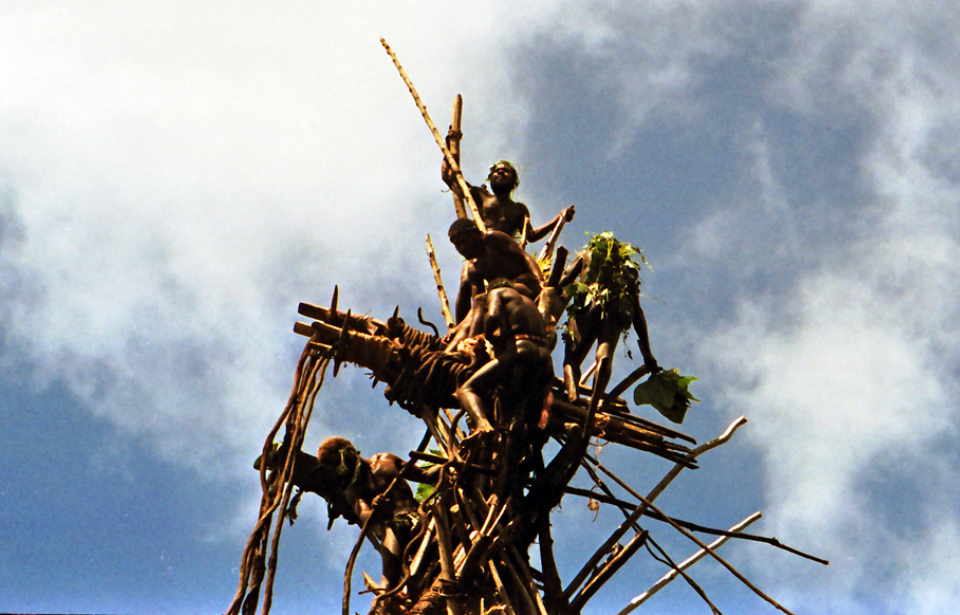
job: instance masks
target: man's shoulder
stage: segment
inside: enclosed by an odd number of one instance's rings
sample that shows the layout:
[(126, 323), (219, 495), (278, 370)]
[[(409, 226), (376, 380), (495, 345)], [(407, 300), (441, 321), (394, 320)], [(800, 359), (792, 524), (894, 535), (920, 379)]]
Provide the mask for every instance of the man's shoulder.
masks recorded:
[(502, 231), (494, 229), (488, 229), (484, 237), (485, 241), (493, 243), (501, 243), (507, 242), (516, 243), (514, 239), (508, 234)]

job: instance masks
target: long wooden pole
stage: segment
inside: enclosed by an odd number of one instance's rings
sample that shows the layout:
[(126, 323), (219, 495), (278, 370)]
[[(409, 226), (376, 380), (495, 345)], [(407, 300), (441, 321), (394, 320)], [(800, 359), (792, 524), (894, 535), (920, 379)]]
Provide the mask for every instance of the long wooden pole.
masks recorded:
[[(448, 140), (450, 152), (457, 164), (458, 169), (460, 166), (460, 143), (462, 136), (462, 129), (461, 131), (463, 101), (462, 96), (458, 94), (454, 102), (452, 122), (448, 134)], [(467, 218), (467, 213), (462, 196), (455, 191), (452, 191), (455, 208), (458, 218)]]
[(454, 174), (475, 221), (481, 232), (486, 232), (486, 228), (480, 215), (477, 205), (472, 197), (470, 189), (464, 177), (457, 161), (447, 147), (444, 140), (431, 119), (411, 80), (407, 75), (396, 56), (386, 41), (381, 37), (381, 43), (392, 60), (414, 99), (416, 104), (433, 135), (445, 158), (450, 169)]

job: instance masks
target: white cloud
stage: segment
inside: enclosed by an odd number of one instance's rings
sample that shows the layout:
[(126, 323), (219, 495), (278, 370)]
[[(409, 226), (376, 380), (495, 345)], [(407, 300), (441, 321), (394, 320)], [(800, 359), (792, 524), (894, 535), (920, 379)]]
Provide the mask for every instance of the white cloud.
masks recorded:
[[(950, 3), (748, 2), (511, 4), (475, 3), (451, 16), (449, 3), (351, 3), (325, 7), (311, 2), (263, 3), (33, 3), (5, 7), (0, 22), (0, 187), (0, 284), (7, 368), (30, 369), (41, 384), (62, 377), (94, 412), (148, 441), (168, 458), (231, 472), (249, 472), (246, 458), (285, 403), (300, 342), (290, 331), (297, 300), (325, 301), (337, 281), (346, 305), (362, 311), (387, 309), (401, 271), (407, 291), (433, 302), (421, 241), (428, 230), (439, 244), (450, 210), (437, 175), (439, 154), (377, 38), (391, 42), (443, 132), (455, 93), (466, 97), (467, 176), (480, 175), (488, 161), (522, 150), (530, 105), (511, 89), (510, 47), (534, 39), (571, 51), (589, 79), (570, 86), (610, 92), (611, 113), (621, 114), (614, 156), (622, 154), (645, 127), (667, 118), (678, 129), (697, 130), (711, 121), (712, 93), (701, 90), (714, 70), (728, 62), (754, 70), (750, 131), (744, 138), (741, 193), (719, 195), (694, 231), (689, 262), (728, 274), (742, 307), (719, 332), (691, 327), (724, 388), (716, 397), (752, 418), (748, 438), (765, 453), (769, 510), (781, 540), (842, 557), (833, 584), (845, 597), (827, 601), (828, 610), (855, 603), (874, 572), (889, 574), (893, 596), (910, 612), (929, 612), (957, 597), (956, 510), (928, 485), (954, 485), (952, 465), (935, 463), (959, 425), (956, 409), (960, 241), (956, 40), (957, 14)], [(773, 128), (783, 114), (864, 139), (844, 165), (861, 204), (787, 185), (790, 167), (815, 142), (795, 133), (796, 143), (781, 143)], [(892, 455), (919, 503), (941, 514), (924, 516), (914, 556), (885, 515), (872, 468)], [(836, 219), (842, 231), (816, 235), (800, 223), (833, 209), (852, 212)], [(782, 285), (750, 295), (743, 269), (765, 274)], [(457, 260), (448, 253), (441, 264), (449, 278)], [(776, 575), (787, 586), (798, 577)]]
[[(446, 110), (461, 76), (455, 60), (465, 57), (484, 64), (499, 52), (493, 39), (473, 51), (445, 54), (456, 35), (429, 36), (446, 8), (439, 3), (421, 7), (428, 15), (363, 2), (328, 10), (310, 3), (275, 5), (249, 2), (151, 5), (42, 4), (5, 9), (0, 47), (4, 100), (0, 105), (0, 170), (9, 204), (3, 215), (22, 230), (20, 242), (4, 242), (5, 279), (11, 280), (4, 325), (11, 355), (41, 383), (62, 377), (95, 411), (134, 433), (150, 436), (165, 455), (204, 467), (223, 452), (250, 450), (285, 403), (299, 340), (290, 332), (297, 300), (326, 301), (336, 281), (348, 299), (392, 282), (414, 262), (424, 282), (431, 278), (421, 248), (426, 231), (442, 236), (449, 199), (440, 193), (439, 153), (377, 37), (387, 36), (427, 100)], [(468, 102), (468, 122), (479, 134), (478, 115), (487, 121), (487, 143), (495, 143), (522, 114), (501, 118), (481, 116), (487, 96), (515, 106), (504, 89), (507, 75), (491, 76)], [(490, 5), (479, 5), (456, 34), (479, 33), (496, 19)], [(390, 300), (380, 295), (364, 311)], [(444, 130), (449, 111), (435, 119)]]
[[(837, 599), (824, 599), (819, 608), (832, 612), (880, 602), (907, 612), (936, 612), (960, 593), (958, 560), (940, 548), (935, 555), (920, 545), (951, 544), (957, 521), (956, 508), (942, 503), (938, 485), (951, 483), (957, 476), (950, 463), (936, 463), (939, 456), (955, 459), (955, 448), (940, 445), (956, 437), (960, 419), (953, 399), (960, 388), (957, 373), (960, 233), (960, 186), (941, 136), (956, 127), (957, 71), (929, 48), (921, 36), (938, 17), (937, 4), (903, 11), (891, 4), (860, 11), (847, 4), (808, 4), (794, 36), (794, 46), (774, 81), (777, 100), (812, 121), (860, 126), (866, 140), (861, 158), (841, 162), (856, 166), (869, 196), (849, 227), (845, 244), (832, 245), (807, 235), (798, 247), (816, 266), (785, 273), (792, 287), (745, 298), (730, 325), (711, 335), (701, 352), (725, 381), (723, 403), (754, 418), (748, 437), (765, 453), (769, 518), (780, 538), (825, 554), (833, 560), (834, 571), (824, 577)], [(698, 231), (706, 248), (730, 239), (741, 230), (717, 223), (718, 217)], [(786, 587), (811, 574), (801, 564), (777, 569), (772, 576)], [(806, 208), (801, 197), (792, 198), (785, 220)], [(886, 591), (866, 597), (863, 591), (881, 578)], [(769, 185), (768, 167), (755, 167), (759, 186)], [(756, 215), (762, 207), (764, 191), (757, 189)], [(909, 508), (908, 512), (889, 513), (890, 506)], [(911, 498), (909, 507), (897, 498)]]

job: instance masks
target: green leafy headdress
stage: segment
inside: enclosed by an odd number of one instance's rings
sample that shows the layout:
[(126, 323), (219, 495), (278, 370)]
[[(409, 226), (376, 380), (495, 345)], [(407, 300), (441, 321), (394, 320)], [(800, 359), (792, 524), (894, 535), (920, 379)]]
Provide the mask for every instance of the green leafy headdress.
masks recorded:
[(641, 280), (639, 276), (640, 266), (633, 258), (638, 258), (644, 265), (649, 266), (640, 249), (631, 244), (616, 240), (610, 231), (592, 235), (590, 240), (583, 250), (589, 254), (589, 265), (578, 280), (565, 287), (564, 291), (572, 296), (567, 309), (568, 319), (576, 318), (579, 314), (592, 305), (597, 305), (600, 309), (603, 318), (615, 318), (619, 326), (627, 332), (632, 322), (634, 299), (638, 293)]

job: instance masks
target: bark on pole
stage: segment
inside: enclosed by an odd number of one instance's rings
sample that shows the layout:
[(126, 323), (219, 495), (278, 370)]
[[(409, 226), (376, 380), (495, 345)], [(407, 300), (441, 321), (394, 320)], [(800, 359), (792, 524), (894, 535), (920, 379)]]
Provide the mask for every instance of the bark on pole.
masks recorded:
[[(462, 111), (463, 103), (462, 96), (458, 94), (454, 102), (452, 122), (448, 135), (448, 143), (451, 154), (457, 164), (458, 170), (460, 166), (460, 143), (462, 135), (461, 127), (462, 119)], [(466, 218), (467, 214), (463, 199), (456, 191), (452, 191), (456, 213), (458, 218)]]
[(430, 117), (412, 82), (405, 72), (395, 54), (385, 40), (381, 38), (381, 43), (392, 60), (414, 99), (416, 104), (433, 135), (455, 177), (477, 225), (481, 232), (486, 232), (486, 227), (480, 215), (477, 205), (472, 197), (470, 189), (464, 177), (457, 161), (446, 146), (444, 139), (440, 134)]
[(432, 242), (429, 233), (426, 239), (426, 247), (428, 255), (433, 272), (441, 305), (441, 310), (447, 326), (448, 332), (452, 330), (455, 326), (455, 322), (449, 306), (449, 300), (442, 281), (441, 272), (437, 260)]

